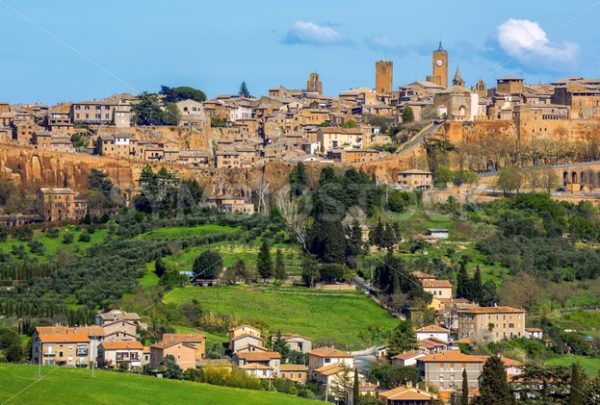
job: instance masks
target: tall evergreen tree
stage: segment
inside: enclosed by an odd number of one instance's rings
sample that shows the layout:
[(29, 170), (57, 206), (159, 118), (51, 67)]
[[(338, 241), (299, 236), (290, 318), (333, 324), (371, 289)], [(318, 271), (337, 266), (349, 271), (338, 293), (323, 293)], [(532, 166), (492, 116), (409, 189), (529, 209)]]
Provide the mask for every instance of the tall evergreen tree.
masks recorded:
[(470, 291), (469, 287), (470, 281), (466, 268), (466, 264), (462, 263), (461, 262), (457, 276), (457, 289), (456, 294), (457, 298), (463, 298), (470, 299)]
[(347, 244), (347, 256), (359, 256), (362, 252), (362, 231), (359, 223), (355, 220), (350, 230), (350, 236), (349, 240)]
[(243, 97), (247, 98), (251, 97), (250, 93), (248, 89), (245, 81), (243, 81), (240, 86), (239, 93), (240, 96)]
[(372, 244), (376, 245), (377, 246), (381, 246), (382, 244), (383, 235), (384, 231), (384, 226), (381, 220), (379, 220), (375, 228), (372, 233)]
[(273, 275), (273, 265), (269, 246), (264, 239), (261, 247), (257, 256), (257, 270), (260, 276), (265, 280)]
[(515, 405), (516, 401), (514, 396), (507, 381), (507, 375), (501, 358), (497, 356), (490, 356), (484, 365), (479, 381), (480, 395), (475, 399), (474, 404), (479, 405)]
[(287, 359), (290, 353), (290, 349), (286, 341), (283, 339), (280, 331), (278, 331), (273, 342), (272, 351), (280, 353), (284, 361)]
[(568, 405), (585, 405), (585, 400), (584, 393), (585, 385), (584, 376), (580, 364), (576, 362), (572, 364), (571, 378), (570, 385), (570, 391), (568, 401)]
[(387, 356), (390, 359), (396, 355), (417, 348), (417, 341), (415, 332), (412, 324), (409, 319), (405, 321), (400, 321), (399, 325), (392, 331), (388, 345)]
[(479, 303), (482, 297), (482, 284), (481, 273), (479, 265), (477, 265), (476, 269), (470, 284), (469, 292), (470, 296), (469, 298), (473, 301)]
[(281, 249), (277, 249), (276, 255), (275, 266), (275, 278), (278, 280), (282, 281), (286, 279), (287, 277), (284, 260), (283, 255), (281, 251)]
[(468, 378), (466, 370), (466, 368), (463, 369), (462, 378), (462, 386), (461, 401), (461, 405), (469, 405), (469, 395), (468, 382)]
[(155, 262), (155, 273), (159, 278), (163, 276), (166, 273), (167, 269), (167, 268), (164, 262), (160, 256)]
[(359, 405), (360, 403), (359, 383), (358, 372), (356, 368), (354, 371), (353, 397), (353, 404), (355, 405)]

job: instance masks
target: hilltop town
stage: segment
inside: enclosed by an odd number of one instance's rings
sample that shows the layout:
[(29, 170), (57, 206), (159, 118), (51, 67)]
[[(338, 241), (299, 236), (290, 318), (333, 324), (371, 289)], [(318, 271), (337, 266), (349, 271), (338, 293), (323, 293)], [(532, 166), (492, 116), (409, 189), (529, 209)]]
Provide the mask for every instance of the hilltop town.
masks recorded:
[[(309, 73), (305, 89), (271, 88), (267, 95), (253, 96), (243, 82), (238, 93), (208, 99), (199, 88), (164, 86), (156, 93), (118, 94), (95, 100), (66, 102), (55, 105), (0, 103), (0, 360), (33, 365), (48, 373), (61, 368), (80, 368), (103, 377), (116, 372), (145, 375), (144, 385), (155, 386), (162, 379), (188, 380), (201, 390), (209, 384), (345, 404), (484, 404), (497, 397), (499, 403), (563, 403), (579, 395), (598, 400), (600, 339), (598, 324), (600, 261), (600, 79), (571, 77), (534, 85), (517, 76), (498, 77), (490, 89), (483, 80), (468, 85), (441, 41), (431, 54), (431, 71), (420, 80), (398, 86), (393, 83), (393, 62), (384, 59), (374, 63), (374, 86), (349, 89), (334, 96), (326, 95), (327, 83), (316, 73)], [(244, 404), (244, 390), (232, 393)]]

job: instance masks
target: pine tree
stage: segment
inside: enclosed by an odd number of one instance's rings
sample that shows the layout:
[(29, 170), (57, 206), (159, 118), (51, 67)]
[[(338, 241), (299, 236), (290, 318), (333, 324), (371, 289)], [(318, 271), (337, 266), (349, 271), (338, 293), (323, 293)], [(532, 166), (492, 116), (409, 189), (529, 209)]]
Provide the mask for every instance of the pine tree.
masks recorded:
[(257, 270), (260, 276), (265, 280), (272, 276), (273, 272), (273, 265), (269, 246), (265, 240), (262, 245), (257, 256)]
[(347, 246), (347, 250), (348, 256), (359, 256), (362, 252), (362, 231), (358, 221), (355, 220), (350, 230), (350, 237), (349, 242)]
[(569, 405), (585, 405), (584, 398), (584, 393), (585, 385), (583, 373), (581, 367), (578, 363), (573, 363), (572, 368), (570, 386), (570, 390), (568, 402)]
[(477, 303), (481, 302), (482, 296), (482, 284), (481, 273), (480, 269), (478, 265), (471, 281), (469, 291), (471, 300)]
[(480, 393), (475, 402), (476, 404), (495, 405), (515, 405), (516, 401), (514, 396), (507, 381), (507, 375), (501, 358), (497, 356), (490, 356), (483, 366), (483, 370), (481, 374), (479, 383)]
[(415, 332), (412, 323), (408, 320), (399, 322), (401, 323), (392, 331), (388, 345), (387, 356), (390, 359), (396, 355), (417, 348), (417, 341)]
[(273, 342), (272, 350), (281, 354), (283, 360), (285, 361), (288, 357), (290, 353), (290, 349), (286, 341), (283, 339), (280, 331), (278, 331), (275, 338)]
[(470, 281), (467, 272), (465, 263), (461, 263), (459, 269), (457, 276), (457, 289), (456, 294), (457, 298), (463, 298), (470, 299), (470, 294), (469, 287)]
[(239, 94), (242, 97), (248, 98), (251, 97), (251, 96), (248, 89), (246, 84), (244, 80), (240, 85)]
[(462, 378), (462, 388), (461, 401), (461, 405), (469, 405), (469, 395), (468, 382), (468, 378), (466, 370), (466, 368), (463, 369)]
[(286, 279), (287, 277), (283, 255), (281, 251), (281, 249), (277, 249), (276, 255), (275, 268), (275, 278), (278, 280), (282, 281)]

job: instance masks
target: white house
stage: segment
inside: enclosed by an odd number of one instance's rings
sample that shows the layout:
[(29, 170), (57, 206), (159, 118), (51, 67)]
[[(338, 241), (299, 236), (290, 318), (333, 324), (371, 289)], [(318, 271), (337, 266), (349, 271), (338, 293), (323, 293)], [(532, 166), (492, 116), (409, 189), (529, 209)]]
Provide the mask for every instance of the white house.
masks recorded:
[(417, 341), (420, 341), (428, 339), (433, 338), (442, 342), (449, 342), (449, 330), (436, 325), (429, 325), (418, 329), (414, 332), (416, 332)]

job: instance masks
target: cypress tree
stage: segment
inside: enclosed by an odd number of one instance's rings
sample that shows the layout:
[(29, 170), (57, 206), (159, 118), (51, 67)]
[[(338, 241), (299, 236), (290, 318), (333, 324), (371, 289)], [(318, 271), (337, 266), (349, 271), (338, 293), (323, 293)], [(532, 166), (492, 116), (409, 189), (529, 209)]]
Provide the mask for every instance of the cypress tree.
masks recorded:
[(478, 303), (481, 301), (482, 295), (482, 286), (481, 273), (479, 265), (478, 265), (475, 272), (470, 284), (471, 284), (469, 290), (470, 295), (470, 299)]
[(507, 381), (507, 375), (501, 358), (497, 356), (490, 356), (484, 365), (479, 384), (480, 391), (480, 395), (477, 399), (476, 404), (495, 405), (515, 405), (516, 401), (514, 396)]
[(257, 270), (262, 279), (266, 279), (272, 276), (273, 272), (273, 265), (269, 246), (265, 240), (262, 245), (257, 256)]
[(276, 253), (275, 268), (275, 278), (278, 280), (282, 281), (286, 279), (287, 277), (284, 260), (283, 255), (281, 251), (281, 249), (278, 249)]
[(463, 298), (470, 299), (470, 291), (469, 287), (470, 281), (467, 272), (465, 263), (461, 263), (459, 269), (457, 276), (457, 287), (456, 296), (459, 298)]
[(360, 401), (359, 389), (359, 385), (358, 372), (356, 368), (354, 371), (354, 376), (353, 395), (353, 401), (354, 405), (359, 405)]
[(461, 401), (461, 405), (469, 405), (469, 399), (468, 394), (469, 396), (468, 383), (468, 379), (467, 375), (466, 368), (463, 369), (462, 378), (462, 388)]
[(572, 368), (570, 386), (570, 390), (568, 402), (569, 405), (585, 405), (583, 392), (584, 390), (584, 377), (579, 363), (573, 363)]

